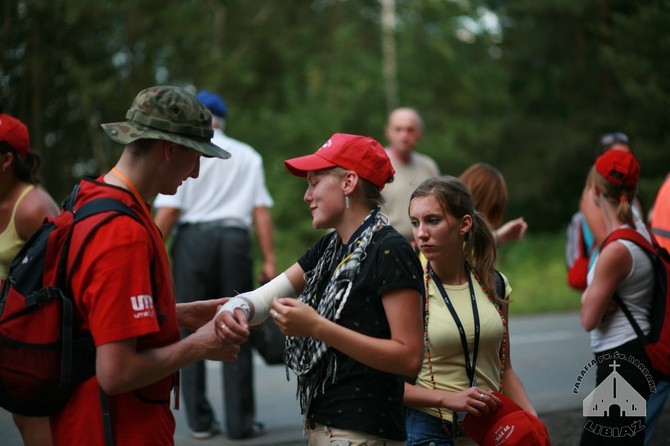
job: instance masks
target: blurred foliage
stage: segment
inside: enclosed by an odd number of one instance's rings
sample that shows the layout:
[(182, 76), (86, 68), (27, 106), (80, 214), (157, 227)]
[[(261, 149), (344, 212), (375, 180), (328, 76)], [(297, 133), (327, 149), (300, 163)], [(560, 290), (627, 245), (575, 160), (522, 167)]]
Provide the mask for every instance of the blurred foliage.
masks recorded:
[(565, 249), (565, 236), (564, 231), (550, 233), (530, 234), (523, 240), (501, 246), (499, 256), (499, 269), (508, 279), (512, 288), (510, 310), (510, 314), (528, 314), (532, 313), (577, 310), (581, 307), (581, 293), (570, 288), (566, 281), (566, 269), (564, 257)]
[[(0, 12), (0, 108), (23, 119), (30, 127), (33, 147), (44, 156), (43, 181), (57, 199), (63, 198), (79, 175), (108, 170), (120, 151), (101, 131), (99, 123), (122, 120), (137, 91), (157, 83), (218, 90), (230, 105), (227, 134), (254, 145), (264, 157), (268, 184), (276, 204), (274, 210), (278, 245), (296, 256), (319, 235), (311, 229), (309, 214), (301, 199), (306, 184), (284, 172), (283, 159), (311, 152), (336, 131), (367, 134), (382, 141), (387, 110), (382, 64), (379, 0), (268, 0), (253, 2), (238, 0), (3, 0)], [(419, 150), (436, 158), (444, 173), (457, 175), (473, 162), (484, 161), (497, 165), (507, 178), (511, 200), (507, 217), (525, 216), (533, 233), (563, 229), (576, 205), (587, 172), (595, 156), (600, 133), (619, 129), (631, 135), (643, 169), (640, 189), (643, 205), (648, 209), (662, 178), (668, 170), (670, 63), (670, 36), (663, 27), (670, 19), (670, 3), (660, 0), (631, 1), (621, 0), (396, 0), (397, 81), (400, 103), (418, 108), (426, 121), (426, 133)]]

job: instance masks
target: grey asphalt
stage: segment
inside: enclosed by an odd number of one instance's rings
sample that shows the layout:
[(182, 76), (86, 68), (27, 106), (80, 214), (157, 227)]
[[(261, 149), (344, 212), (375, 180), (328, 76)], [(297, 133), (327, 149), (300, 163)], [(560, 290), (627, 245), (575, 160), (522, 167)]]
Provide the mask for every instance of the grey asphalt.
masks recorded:
[[(578, 312), (556, 314), (527, 316), (512, 316), (510, 321), (511, 353), (514, 368), (524, 383), (527, 393), (548, 429), (554, 446), (578, 444), (580, 432), (584, 422), (581, 412), (583, 399), (594, 387), (595, 373), (589, 372), (576, 394), (575, 387), (576, 378), (591, 356), (587, 334), (581, 329)], [(183, 410), (174, 412), (177, 425), (174, 442), (177, 446), (266, 445), (307, 445), (306, 440), (302, 437), (300, 412), (295, 396), (295, 380), (293, 376), (287, 381), (284, 366), (266, 366), (260, 357), (255, 356), (255, 380), (257, 419), (266, 426), (265, 435), (245, 440), (228, 440), (224, 433), (207, 440), (195, 440), (190, 435)], [(218, 415), (223, 417), (220, 363), (208, 362), (208, 384), (210, 399)], [(0, 408), (0, 446), (18, 446), (22, 443), (8, 413)], [(670, 445), (670, 404), (666, 404), (665, 411), (657, 429), (653, 445)]]

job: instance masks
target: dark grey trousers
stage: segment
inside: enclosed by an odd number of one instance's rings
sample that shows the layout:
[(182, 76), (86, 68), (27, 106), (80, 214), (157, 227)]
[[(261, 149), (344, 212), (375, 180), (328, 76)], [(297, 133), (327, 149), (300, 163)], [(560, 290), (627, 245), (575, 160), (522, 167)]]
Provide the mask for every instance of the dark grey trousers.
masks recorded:
[[(172, 248), (172, 259), (177, 298), (181, 302), (232, 296), (238, 293), (251, 290), (253, 286), (252, 248), (247, 230), (236, 228), (197, 224), (180, 226)], [(251, 348), (255, 334), (252, 329), (252, 337), (242, 345), (237, 361), (223, 363), (223, 379), (225, 421), (224, 425), (230, 438), (243, 438), (251, 432), (255, 414), (252, 353)], [(209, 429), (215, 419), (215, 414), (207, 398), (205, 364), (203, 360), (182, 369), (180, 383), (189, 426), (193, 431), (204, 431)], [(192, 331), (182, 328), (182, 337), (188, 336)]]

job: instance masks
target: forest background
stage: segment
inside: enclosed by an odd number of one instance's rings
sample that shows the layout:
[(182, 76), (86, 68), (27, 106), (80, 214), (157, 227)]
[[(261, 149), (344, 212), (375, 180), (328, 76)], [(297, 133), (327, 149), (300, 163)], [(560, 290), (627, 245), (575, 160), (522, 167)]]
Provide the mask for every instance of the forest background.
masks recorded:
[(305, 184), (286, 173), (282, 160), (314, 151), (335, 131), (371, 135), (383, 143), (386, 112), (399, 105), (418, 108), (427, 128), (418, 150), (435, 158), (444, 174), (457, 175), (473, 162), (484, 161), (497, 166), (505, 175), (511, 195), (507, 218), (523, 216), (531, 227), (526, 240), (501, 249), (501, 269), (510, 276), (520, 311), (554, 310), (579, 307), (579, 297), (565, 286), (563, 254), (564, 230), (576, 205), (587, 173), (597, 154), (600, 134), (617, 129), (630, 135), (641, 166), (640, 199), (647, 211), (669, 166), (670, 38), (670, 3), (666, 0), (253, 0), (3, 0), (0, 10), (0, 110), (21, 118), (30, 128), (33, 149), (43, 155), (42, 181), (57, 200), (64, 198), (78, 178), (110, 169), (121, 149), (102, 134), (100, 123), (122, 120), (136, 93), (147, 86), (166, 84), (218, 91), (230, 105), (226, 134), (251, 144), (263, 155), (268, 185), (276, 204), (273, 209), (280, 269), (287, 267), (321, 234), (312, 230), (308, 211), (302, 200)]

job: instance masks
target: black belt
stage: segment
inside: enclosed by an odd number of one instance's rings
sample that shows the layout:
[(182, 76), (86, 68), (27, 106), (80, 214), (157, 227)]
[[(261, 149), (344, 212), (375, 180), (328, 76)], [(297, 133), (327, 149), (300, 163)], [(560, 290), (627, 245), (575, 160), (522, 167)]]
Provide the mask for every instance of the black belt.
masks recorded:
[(187, 227), (194, 227), (202, 229), (215, 228), (231, 228), (243, 230), (248, 232), (248, 228), (242, 220), (233, 218), (224, 218), (215, 220), (200, 222), (188, 222), (181, 225)]

